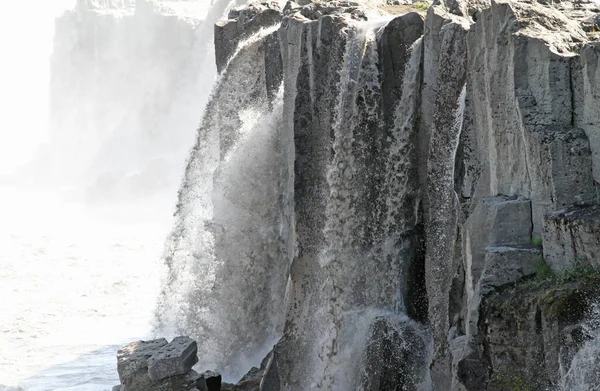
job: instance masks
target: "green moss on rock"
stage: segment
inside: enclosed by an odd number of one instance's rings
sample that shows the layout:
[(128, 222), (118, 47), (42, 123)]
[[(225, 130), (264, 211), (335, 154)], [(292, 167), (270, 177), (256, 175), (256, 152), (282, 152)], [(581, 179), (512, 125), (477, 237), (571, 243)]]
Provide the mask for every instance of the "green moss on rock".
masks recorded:
[(546, 278), (537, 278), (515, 284), (510, 287), (492, 293), (483, 299), (478, 326), (490, 363), (490, 377), (487, 389), (496, 391), (513, 390), (541, 391), (557, 386), (559, 369), (559, 353), (564, 346), (570, 351), (576, 351), (584, 340), (574, 335), (581, 323), (585, 320), (591, 304), (600, 298), (600, 274), (587, 272)]
[(539, 389), (540, 385), (525, 372), (518, 370), (509, 370), (498, 371), (493, 374), (490, 380), (489, 389), (497, 391), (535, 391)]

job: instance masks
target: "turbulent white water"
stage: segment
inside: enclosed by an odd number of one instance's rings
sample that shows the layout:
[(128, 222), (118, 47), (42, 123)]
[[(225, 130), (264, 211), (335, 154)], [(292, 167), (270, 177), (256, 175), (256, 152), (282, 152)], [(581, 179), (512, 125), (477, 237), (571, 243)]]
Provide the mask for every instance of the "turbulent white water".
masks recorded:
[(600, 356), (600, 305), (597, 303), (593, 305), (589, 318), (583, 325), (583, 333), (588, 340), (583, 345), (575, 354), (570, 364), (569, 368), (562, 368), (561, 391), (600, 391), (600, 366), (598, 361)]
[[(418, 44), (406, 66), (404, 93), (396, 114), (393, 129), (386, 130), (381, 111), (377, 34), (386, 21), (359, 23), (350, 29), (340, 76), (338, 103), (334, 126), (333, 157), (327, 176), (330, 193), (327, 202), (325, 233), (327, 246), (321, 257), (321, 263), (327, 276), (326, 295), (329, 301), (328, 326), (324, 326), (320, 341), (322, 378), (316, 380), (317, 388), (330, 390), (369, 389), (380, 381), (375, 373), (366, 373), (369, 357), (368, 349), (378, 319), (386, 319), (387, 324), (397, 323), (397, 332), (400, 337), (409, 329), (404, 348), (415, 343), (423, 352), (425, 333), (413, 331), (421, 327), (408, 323), (403, 301), (404, 268), (411, 257), (408, 232), (415, 224), (414, 190), (406, 183), (413, 168), (410, 149), (407, 145), (412, 136), (408, 124), (414, 120), (410, 109), (415, 107), (414, 90), (418, 76), (420, 53)], [(397, 168), (393, 176), (373, 180), (374, 172), (379, 165), (386, 167), (393, 165)], [(375, 146), (377, 137), (384, 134), (388, 137), (383, 145)], [(421, 376), (418, 362), (414, 364), (411, 376)], [(389, 207), (402, 204), (404, 209)], [(371, 148), (381, 148), (376, 154)]]
[(282, 91), (278, 93), (274, 102), (269, 101), (265, 87), (265, 40), (274, 38), (278, 25), (259, 31), (240, 43), (216, 85), (198, 134), (197, 144), (192, 152), (181, 189), (175, 227), (168, 240), (165, 256), (170, 272), (157, 310), (158, 330), (171, 334), (188, 334), (203, 342), (199, 355), (199, 368), (219, 369), (228, 380), (236, 381), (253, 365), (257, 365), (281, 334), (284, 314), (283, 303), (288, 266), (282, 253), (284, 246), (282, 228), (279, 130), (282, 119)]

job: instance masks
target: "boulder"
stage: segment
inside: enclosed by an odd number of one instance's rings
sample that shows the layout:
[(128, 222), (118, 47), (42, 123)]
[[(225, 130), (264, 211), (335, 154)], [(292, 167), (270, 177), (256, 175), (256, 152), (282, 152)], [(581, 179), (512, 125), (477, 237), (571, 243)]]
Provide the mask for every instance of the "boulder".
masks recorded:
[[(121, 386), (116, 386), (113, 390), (132, 391), (190, 391), (202, 384), (200, 375), (191, 369), (190, 361), (196, 363), (196, 343), (187, 337), (177, 337), (170, 344), (163, 338), (150, 341), (136, 341), (125, 346), (118, 351), (118, 370)], [(155, 377), (156, 381), (149, 376), (149, 365), (153, 368), (152, 372)], [(171, 375), (161, 377), (167, 373)]]
[(163, 346), (148, 359), (148, 374), (150, 379), (154, 381), (160, 380), (169, 377), (186, 374), (198, 362), (197, 353), (197, 343), (189, 337), (181, 336), (176, 338), (168, 344)]
[(117, 355), (117, 369), (121, 383), (128, 391), (152, 389), (152, 382), (148, 375), (148, 359), (160, 349), (168, 343), (165, 338), (148, 341), (137, 341), (129, 344), (118, 350)]

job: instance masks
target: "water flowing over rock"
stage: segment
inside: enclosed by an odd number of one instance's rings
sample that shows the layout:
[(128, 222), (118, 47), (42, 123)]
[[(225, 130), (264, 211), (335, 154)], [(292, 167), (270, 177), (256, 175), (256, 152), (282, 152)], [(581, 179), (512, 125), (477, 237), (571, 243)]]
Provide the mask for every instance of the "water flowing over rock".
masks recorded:
[[(200, 341), (200, 366), (222, 370), (226, 379), (239, 380), (238, 390), (484, 390), (565, 388), (580, 389), (593, 381), (595, 339), (580, 334), (589, 309), (598, 296), (598, 133), (598, 44), (590, 25), (599, 12), (592, 3), (559, 3), (438, 1), (426, 11), (377, 3), (333, 2), (257, 3), (231, 10), (215, 27), (216, 62), (220, 75), (205, 110), (179, 194), (175, 224), (164, 255), (169, 272), (157, 310), (158, 331), (189, 334)], [(558, 370), (586, 361), (588, 371)]]
[(569, 366), (561, 366), (561, 371), (562, 377), (560, 385), (563, 390), (583, 391), (584, 390), (598, 390), (600, 387), (600, 373), (597, 362), (600, 351), (600, 339), (598, 336), (598, 328), (600, 325), (600, 313), (598, 303), (595, 303), (591, 314), (582, 327), (582, 334), (588, 339), (581, 348), (574, 354)]
[[(164, 326), (173, 325), (178, 332), (185, 332), (203, 341), (206, 349), (200, 352), (200, 363), (210, 367), (227, 364), (234, 376), (241, 375), (244, 367), (236, 363), (250, 359), (254, 355), (262, 356), (269, 350), (283, 325), (284, 299), (289, 265), (285, 261), (286, 241), (289, 237), (283, 203), (289, 202), (280, 195), (288, 180), (279, 166), (282, 144), (280, 140), (281, 104), (280, 82), (273, 84), (274, 89), (267, 88), (267, 74), (277, 77), (276, 63), (265, 62), (277, 25), (260, 30), (241, 43), (217, 83), (198, 134), (198, 141), (189, 161), (176, 215), (177, 223), (168, 241), (167, 260), (170, 267), (169, 283), (159, 306), (160, 320)], [(269, 99), (269, 92), (276, 97)]]

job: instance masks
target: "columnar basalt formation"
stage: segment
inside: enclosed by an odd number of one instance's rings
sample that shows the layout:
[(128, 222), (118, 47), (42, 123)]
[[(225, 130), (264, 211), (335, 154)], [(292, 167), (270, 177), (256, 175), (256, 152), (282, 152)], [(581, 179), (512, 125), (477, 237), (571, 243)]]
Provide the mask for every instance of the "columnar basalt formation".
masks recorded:
[[(537, 391), (560, 384), (561, 373), (589, 337), (580, 331), (588, 308), (596, 299), (599, 243), (598, 190), (600, 142), (598, 41), (592, 26), (599, 12), (592, 3), (458, 2), (434, 4), (428, 11), (385, 15), (401, 8), (339, 1), (279, 5), (264, 3), (234, 10), (215, 27), (217, 65), (221, 75), (207, 109), (180, 193), (176, 225), (167, 253), (171, 279), (162, 299), (161, 322), (176, 316), (179, 327), (207, 338), (216, 333), (211, 354), (223, 347), (225, 361), (264, 354), (268, 343), (280, 339), (266, 359), (243, 379), (244, 386), (262, 390), (369, 389), (503, 390), (522, 383)], [(181, 277), (200, 273), (203, 278), (192, 282)], [(186, 297), (185, 305), (168, 297)]]

